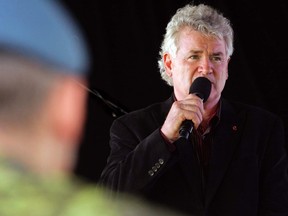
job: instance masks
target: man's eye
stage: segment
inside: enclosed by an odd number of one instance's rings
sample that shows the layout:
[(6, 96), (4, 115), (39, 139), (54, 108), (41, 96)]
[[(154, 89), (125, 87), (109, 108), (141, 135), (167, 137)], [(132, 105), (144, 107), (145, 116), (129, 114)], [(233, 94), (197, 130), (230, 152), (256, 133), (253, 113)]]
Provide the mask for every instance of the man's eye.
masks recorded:
[(213, 56), (212, 59), (214, 62), (221, 62), (222, 60), (223, 59), (219, 56)]
[(201, 58), (197, 55), (192, 55), (191, 54), (190, 59), (198, 59)]

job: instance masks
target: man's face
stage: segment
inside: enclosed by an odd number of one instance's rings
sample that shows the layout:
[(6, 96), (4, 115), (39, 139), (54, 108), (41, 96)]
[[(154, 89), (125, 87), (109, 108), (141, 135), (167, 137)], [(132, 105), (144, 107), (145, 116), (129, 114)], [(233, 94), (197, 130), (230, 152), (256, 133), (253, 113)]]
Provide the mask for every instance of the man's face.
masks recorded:
[(189, 93), (189, 89), (193, 81), (198, 77), (202, 76), (207, 78), (212, 82), (211, 93), (207, 102), (218, 102), (228, 77), (228, 65), (229, 59), (227, 56), (224, 41), (213, 37), (208, 37), (188, 27), (184, 27), (178, 35), (178, 50), (175, 57), (174, 57), (169, 54), (164, 54), (164, 60), (167, 74), (172, 78), (173, 82), (175, 96), (179, 100), (185, 98)]

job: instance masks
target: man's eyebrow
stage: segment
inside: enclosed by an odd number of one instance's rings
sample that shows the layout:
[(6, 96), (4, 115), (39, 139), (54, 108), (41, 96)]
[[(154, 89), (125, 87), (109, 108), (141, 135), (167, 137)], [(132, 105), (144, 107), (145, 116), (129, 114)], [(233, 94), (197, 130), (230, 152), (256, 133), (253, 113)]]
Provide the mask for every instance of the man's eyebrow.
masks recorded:
[[(199, 50), (192, 50), (188, 53), (195, 54), (199, 54), (204, 52), (200, 50)], [(219, 51), (221, 52), (216, 52), (211, 54), (215, 56), (218, 55), (216, 56), (223, 55), (224, 55), (223, 52)]]
[(211, 54), (215, 56), (223, 55), (223, 52), (217, 52), (215, 53)]
[(199, 50), (192, 50), (188, 53), (196, 54), (203, 53), (203, 51)]

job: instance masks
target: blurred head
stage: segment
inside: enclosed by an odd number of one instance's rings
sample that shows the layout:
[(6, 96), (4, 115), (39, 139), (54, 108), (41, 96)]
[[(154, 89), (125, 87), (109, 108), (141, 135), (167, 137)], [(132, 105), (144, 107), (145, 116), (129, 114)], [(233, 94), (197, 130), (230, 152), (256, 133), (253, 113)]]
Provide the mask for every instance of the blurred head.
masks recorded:
[(83, 35), (70, 15), (57, 1), (29, 0), (22, 1), (14, 0), (0, 0), (0, 100), (1, 104), (0, 109), (0, 143), (1, 152), (18, 160), (38, 171), (54, 172), (72, 170), (75, 160), (75, 156), (82, 132), (86, 108), (86, 91), (84, 87), (89, 69), (89, 57)]
[(48, 64), (59, 70), (67, 72), (67, 74), (73, 74), (83, 76), (87, 71), (89, 64), (89, 57), (84, 39), (82, 33), (69, 13), (58, 1), (52, 0), (28, 0), (24, 1), (14, 0), (0, 0), (0, 46), (2, 50), (6, 49), (13, 53), (17, 53), (29, 58), (34, 59), (40, 62)]
[(171, 56), (175, 57), (178, 51), (179, 47), (178, 41), (179, 37), (179, 33), (186, 27), (207, 36), (211, 36), (224, 41), (227, 56), (231, 56), (233, 52), (233, 30), (228, 19), (227, 19), (220, 13), (216, 10), (204, 4), (193, 6), (195, 5), (187, 5), (182, 8), (178, 9), (175, 15), (171, 19), (166, 28), (166, 32), (161, 46), (160, 53), (160, 58), (158, 64), (160, 71), (161, 76), (163, 80), (167, 82), (168, 85), (173, 86), (173, 82), (171, 77), (166, 74), (165, 67), (163, 57), (165, 53), (169, 53)]

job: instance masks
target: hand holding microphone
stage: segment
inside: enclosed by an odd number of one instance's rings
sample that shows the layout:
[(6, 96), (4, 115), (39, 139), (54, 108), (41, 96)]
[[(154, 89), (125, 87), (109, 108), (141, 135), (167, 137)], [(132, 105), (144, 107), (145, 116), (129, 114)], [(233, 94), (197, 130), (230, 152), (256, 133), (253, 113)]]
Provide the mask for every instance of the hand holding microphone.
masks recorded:
[[(203, 104), (208, 99), (211, 91), (211, 83), (208, 78), (203, 77), (199, 77), (195, 79), (190, 88), (189, 93), (190, 94), (194, 94), (196, 95), (203, 100)], [(192, 121), (190, 120), (185, 120), (182, 124), (179, 131), (179, 135), (187, 140), (189, 136), (193, 129), (194, 125)]]
[[(207, 78), (203, 77), (197, 77), (193, 82), (189, 90), (189, 94), (193, 94), (186, 97), (186, 99), (178, 101), (175, 101), (171, 108), (161, 129), (162, 133), (172, 142), (176, 141), (179, 137), (187, 139), (192, 131), (195, 123), (197, 125), (197, 121), (201, 121), (202, 114), (199, 113), (201, 108), (202, 101), (205, 102), (208, 98), (210, 94), (211, 88), (211, 82)], [(184, 114), (187, 115), (187, 120), (182, 121), (184, 117), (185, 120)], [(201, 119), (196, 120), (197, 116)], [(191, 116), (191, 113), (193, 113), (194, 117)], [(194, 121), (194, 124), (192, 120), (191, 120), (193, 117)]]

